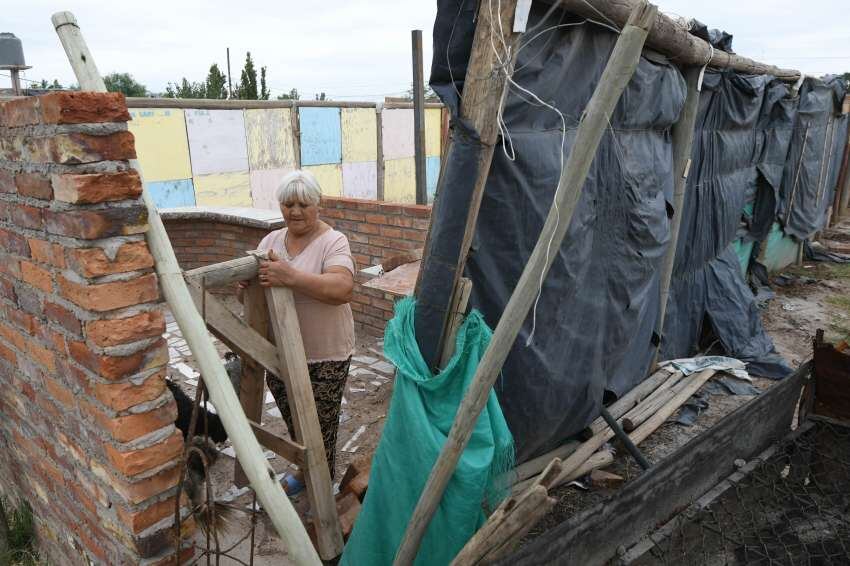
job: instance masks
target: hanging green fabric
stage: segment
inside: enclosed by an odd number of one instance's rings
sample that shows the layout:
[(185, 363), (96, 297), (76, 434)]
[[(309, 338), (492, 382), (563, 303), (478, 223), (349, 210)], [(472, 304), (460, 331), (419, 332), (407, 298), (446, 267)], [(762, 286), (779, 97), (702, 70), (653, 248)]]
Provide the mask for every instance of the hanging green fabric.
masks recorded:
[[(362, 508), (340, 562), (341, 566), (375, 566), (390, 565), (431, 470), (444, 444), (461, 400), (489, 343), (492, 333), (478, 311), (470, 313), (458, 331), (455, 354), (444, 369), (436, 376), (431, 373), (419, 352), (414, 331), (415, 301), (409, 298), (397, 303), (394, 318), (386, 325), (384, 353), (397, 367), (393, 396), (381, 438), (373, 459), (368, 491)], [(492, 509), (505, 494), (508, 486), (498, 485), (499, 478), (513, 467), (513, 441), (495, 394), (491, 391), (487, 403), (478, 420), (435, 514), (423, 538), (415, 564), (419, 566), (442, 566), (448, 564), (485, 520), (482, 504), (485, 500)]]

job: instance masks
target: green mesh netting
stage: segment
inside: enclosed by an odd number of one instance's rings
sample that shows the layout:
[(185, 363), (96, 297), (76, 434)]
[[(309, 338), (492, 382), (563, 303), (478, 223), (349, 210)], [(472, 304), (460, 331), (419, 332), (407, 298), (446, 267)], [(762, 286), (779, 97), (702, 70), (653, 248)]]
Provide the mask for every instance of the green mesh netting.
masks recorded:
[[(431, 470), (444, 444), (462, 397), (493, 334), (477, 311), (470, 313), (458, 332), (455, 354), (445, 368), (436, 376), (431, 373), (419, 352), (414, 333), (415, 302), (408, 298), (397, 303), (394, 318), (386, 325), (384, 353), (397, 367), (393, 396), (380, 442), (373, 458), (369, 486), (364, 504), (339, 564), (350, 566), (378, 566), (391, 564), (408, 522)], [(503, 473), (513, 468), (513, 440), (495, 395), (492, 391), (421, 544), (415, 565), (447, 565), (484, 521), (483, 503), (493, 508), (507, 491), (498, 479), (508, 477)]]

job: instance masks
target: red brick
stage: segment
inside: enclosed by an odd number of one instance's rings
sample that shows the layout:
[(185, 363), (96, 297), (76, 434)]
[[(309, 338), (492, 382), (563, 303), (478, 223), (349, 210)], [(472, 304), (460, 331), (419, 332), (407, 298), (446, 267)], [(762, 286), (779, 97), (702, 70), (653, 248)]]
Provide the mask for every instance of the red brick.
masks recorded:
[(19, 204), (11, 208), (10, 221), (17, 226), (32, 229), (41, 229), (43, 222), (42, 209), (27, 205)]
[(44, 375), (44, 384), (48, 392), (54, 399), (67, 408), (74, 408), (77, 404), (74, 394), (65, 386), (49, 375)]
[(410, 216), (422, 218), (430, 218), (431, 212), (431, 206), (425, 205), (408, 205), (404, 207), (403, 212), (405, 215)]
[(117, 122), (125, 122), (130, 120), (130, 116), (126, 106), (124, 95), (119, 93), (72, 92), (66, 91), (46, 94), (40, 97), (40, 116), (43, 123), (48, 124), (71, 124)]
[(424, 242), (427, 236), (426, 232), (415, 230), (411, 230), (405, 229), (403, 233), (405, 239), (417, 242)]
[(387, 226), (380, 226), (380, 234), (385, 237), (390, 238), (402, 238), (402, 234), (403, 234), (401, 229)]
[(72, 302), (84, 308), (95, 311), (102, 312), (133, 305), (154, 301), (159, 298), (159, 292), (156, 274), (149, 274), (128, 281), (124, 281), (91, 285), (81, 285), (70, 281), (59, 275), (58, 282), (61, 295)]
[(2, 120), (0, 120), (0, 124), (10, 127), (18, 127), (39, 124), (40, 120), (39, 105), (39, 101), (38, 97), (24, 97), (26, 98), (15, 99), (7, 102), (2, 105)]
[(115, 380), (156, 367), (164, 365), (168, 362), (167, 346), (165, 340), (161, 340), (146, 349), (126, 356), (112, 356), (93, 352), (86, 343), (74, 341), (69, 344), (69, 352), (72, 358), (85, 367), (105, 378)]
[(52, 274), (48, 271), (39, 267), (32, 263), (27, 261), (22, 261), (20, 265), (22, 280), (46, 293), (51, 293), (53, 289)]
[(395, 215), (397, 214), (401, 214), (403, 210), (403, 205), (397, 204), (392, 204), (382, 203), (380, 207), (381, 212), (387, 214), (391, 214)]
[[(0, 193), (16, 193), (15, 175), (10, 171), (4, 169), (0, 169)], [(0, 117), (2, 114), (2, 109), (0, 109)]]
[(56, 355), (50, 350), (31, 340), (26, 343), (26, 351), (32, 359), (51, 372), (56, 372)]
[(147, 245), (144, 241), (127, 243), (121, 246), (116, 253), (114, 260), (110, 260), (101, 248), (83, 248), (71, 250), (69, 254), (70, 265), (78, 273), (86, 277), (95, 277), (112, 274), (135, 271), (154, 267), (154, 260), (148, 249)]
[(100, 425), (106, 431), (118, 442), (128, 442), (155, 431), (169, 425), (173, 425), (177, 417), (177, 407), (173, 398), (169, 403), (156, 409), (143, 413), (111, 417), (95, 408), (91, 407), (87, 413), (93, 415)]
[(0, 321), (0, 336), (7, 342), (15, 346), (18, 350), (22, 352), (26, 351), (27, 338), (22, 334), (8, 325)]
[(169, 516), (174, 516), (176, 497), (171, 497), (167, 499), (153, 504), (143, 509), (139, 510), (129, 511), (120, 506), (117, 507), (117, 512), (120, 519), (135, 535), (150, 526)]
[[(13, 302), (17, 301), (17, 298), (14, 286), (11, 282), (4, 277), (0, 277), (0, 296), (8, 300)], [(2, 261), (3, 254), (0, 254), (0, 261)], [(1, 269), (0, 272), (4, 272)]]
[(77, 336), (81, 335), (82, 329), (81, 322), (73, 312), (56, 303), (50, 302), (45, 302), (44, 307), (44, 315), (50, 320), (55, 322), (68, 331)]
[(13, 365), (17, 365), (17, 354), (12, 350), (8, 348), (0, 342), (0, 357), (4, 359), (8, 362)]
[(380, 233), (380, 226), (376, 225), (369, 224), (363, 223), (359, 223), (357, 226), (357, 231), (364, 234), (376, 235)]
[(135, 206), (97, 210), (54, 211), (48, 210), (44, 211), (45, 229), (50, 233), (84, 239), (95, 239), (113, 236), (128, 235), (144, 233), (147, 229), (147, 212), (144, 206), (140, 204)]
[(53, 190), (49, 177), (36, 173), (20, 173), (15, 176), (15, 183), (17, 187), (17, 191), (20, 195), (45, 200), (49, 200), (53, 198)]
[(182, 433), (176, 429), (173, 434), (165, 440), (149, 447), (122, 452), (110, 445), (105, 445), (106, 454), (115, 469), (126, 476), (133, 476), (153, 469), (175, 460), (180, 456), (183, 450), (183, 444)]
[(354, 200), (352, 199), (355, 206), (352, 208), (356, 208), (358, 210), (369, 211), (373, 211), (378, 210), (378, 204), (376, 201), (360, 200)]
[(127, 318), (89, 321), (86, 325), (86, 337), (97, 345), (102, 347), (128, 343), (161, 335), (165, 330), (165, 323), (162, 311), (156, 310), (138, 314)]
[(9, 253), (24, 257), (30, 257), (30, 250), (26, 238), (15, 232), (13, 232), (0, 228), (0, 249)]
[(95, 460), (92, 460), (91, 465), (92, 472), (102, 481), (116, 491), (119, 495), (130, 503), (137, 504), (166, 491), (177, 485), (179, 479), (180, 467), (176, 466), (164, 470), (146, 478), (131, 482), (127, 481), (116, 476), (111, 468), (105, 467)]
[(129, 381), (103, 384), (98, 382), (92, 386), (94, 396), (105, 406), (114, 411), (124, 411), (136, 405), (156, 399), (162, 395), (166, 388), (164, 370), (148, 377), (141, 384), (136, 385)]
[(132, 159), (136, 157), (133, 134), (127, 131), (123, 131), (105, 135), (94, 135), (78, 132), (54, 135), (49, 137), (26, 139), (28, 156), (31, 161), (39, 163), (46, 163), (50, 162), (69, 165), (91, 163), (100, 161), (115, 160), (120, 161)]
[(132, 170), (113, 173), (103, 173), (74, 175), (70, 174), (56, 175), (52, 176), (52, 185), (56, 200), (77, 204), (88, 204), (136, 198), (142, 194), (142, 187), (140, 178), (137, 172)]

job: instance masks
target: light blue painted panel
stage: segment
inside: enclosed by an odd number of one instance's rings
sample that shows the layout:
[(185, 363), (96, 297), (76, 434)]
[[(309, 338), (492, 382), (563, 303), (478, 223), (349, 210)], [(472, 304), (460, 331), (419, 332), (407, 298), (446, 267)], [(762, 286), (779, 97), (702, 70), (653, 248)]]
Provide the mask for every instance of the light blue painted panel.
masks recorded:
[(145, 185), (157, 208), (169, 208), (187, 206), (195, 206), (195, 197), (192, 179), (164, 181), (146, 183)]
[(440, 171), (440, 156), (432, 156), (430, 157), (426, 157), (426, 184), (428, 199), (429, 203), (433, 202), (437, 187)]
[(774, 222), (767, 238), (767, 242), (764, 257), (764, 263), (769, 272), (779, 271), (785, 267), (796, 262), (798, 252), (799, 244), (794, 238), (785, 235), (778, 223)]
[(301, 162), (302, 166), (340, 163), (342, 150), (341, 137), (340, 108), (310, 108), (299, 108), (301, 156)]

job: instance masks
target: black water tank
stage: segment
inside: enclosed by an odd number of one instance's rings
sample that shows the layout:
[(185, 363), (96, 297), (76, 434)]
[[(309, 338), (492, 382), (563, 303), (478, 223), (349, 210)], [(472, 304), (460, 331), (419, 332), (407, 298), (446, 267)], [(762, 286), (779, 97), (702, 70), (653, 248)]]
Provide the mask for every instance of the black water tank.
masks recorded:
[(0, 68), (19, 67), (26, 67), (21, 40), (16, 37), (13, 33), (4, 32), (0, 34)]

